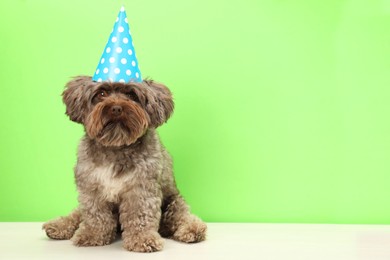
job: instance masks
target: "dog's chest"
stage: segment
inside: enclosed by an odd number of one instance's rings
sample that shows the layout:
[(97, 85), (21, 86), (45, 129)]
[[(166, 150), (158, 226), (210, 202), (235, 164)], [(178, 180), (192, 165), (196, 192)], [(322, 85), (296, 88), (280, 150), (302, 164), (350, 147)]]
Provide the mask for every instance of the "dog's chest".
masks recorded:
[(112, 202), (118, 202), (120, 197), (121, 193), (125, 191), (131, 187), (132, 179), (132, 174), (128, 172), (124, 173), (118, 175), (114, 168), (114, 164), (108, 164), (110, 165), (99, 166), (94, 169), (91, 176), (96, 184), (100, 196), (106, 200)]

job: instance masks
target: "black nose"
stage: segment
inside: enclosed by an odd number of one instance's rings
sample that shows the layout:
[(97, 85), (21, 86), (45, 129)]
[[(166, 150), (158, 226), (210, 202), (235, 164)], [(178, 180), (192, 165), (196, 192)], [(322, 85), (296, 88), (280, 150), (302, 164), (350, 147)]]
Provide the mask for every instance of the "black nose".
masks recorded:
[(122, 111), (123, 110), (121, 106), (117, 105), (113, 106), (112, 105), (111, 111), (113, 115), (117, 116), (121, 115)]

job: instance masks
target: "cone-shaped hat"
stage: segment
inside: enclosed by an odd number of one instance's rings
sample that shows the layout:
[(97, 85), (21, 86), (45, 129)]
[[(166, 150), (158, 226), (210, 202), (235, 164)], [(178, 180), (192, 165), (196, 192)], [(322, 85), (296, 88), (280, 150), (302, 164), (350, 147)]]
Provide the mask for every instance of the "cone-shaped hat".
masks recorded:
[(100, 81), (121, 82), (125, 83), (130, 82), (141, 82), (142, 80), (141, 74), (138, 66), (138, 62), (136, 57), (127, 17), (123, 5), (119, 13), (110, 36), (107, 43), (92, 79), (93, 81), (102, 82)]

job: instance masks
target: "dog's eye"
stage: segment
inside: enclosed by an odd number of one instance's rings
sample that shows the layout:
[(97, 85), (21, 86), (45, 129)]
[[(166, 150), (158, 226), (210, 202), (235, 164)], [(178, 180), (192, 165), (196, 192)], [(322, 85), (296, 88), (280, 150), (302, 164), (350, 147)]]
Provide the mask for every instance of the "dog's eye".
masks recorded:
[(95, 104), (100, 102), (104, 100), (102, 99), (106, 97), (110, 94), (105, 90), (99, 90), (94, 96), (92, 100), (92, 104), (93, 103)]
[(97, 98), (103, 98), (108, 96), (109, 95), (108, 91), (104, 90), (100, 90), (96, 95)]
[(126, 93), (126, 96), (130, 99), (134, 101), (139, 103), (140, 102), (138, 96), (132, 91), (133, 92)]

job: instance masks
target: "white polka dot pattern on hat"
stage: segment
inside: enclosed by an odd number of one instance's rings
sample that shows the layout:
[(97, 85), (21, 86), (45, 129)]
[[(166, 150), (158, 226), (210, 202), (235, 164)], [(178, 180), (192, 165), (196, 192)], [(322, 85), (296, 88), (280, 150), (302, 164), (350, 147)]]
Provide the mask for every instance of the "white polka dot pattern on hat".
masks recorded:
[(142, 80), (141, 73), (138, 66), (138, 63), (134, 48), (129, 26), (124, 7), (122, 7), (119, 13), (112, 32), (109, 38), (93, 77), (92, 79), (95, 81), (132, 82), (141, 82)]

